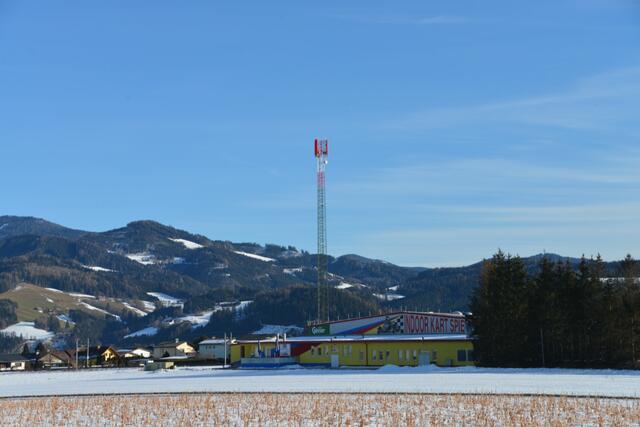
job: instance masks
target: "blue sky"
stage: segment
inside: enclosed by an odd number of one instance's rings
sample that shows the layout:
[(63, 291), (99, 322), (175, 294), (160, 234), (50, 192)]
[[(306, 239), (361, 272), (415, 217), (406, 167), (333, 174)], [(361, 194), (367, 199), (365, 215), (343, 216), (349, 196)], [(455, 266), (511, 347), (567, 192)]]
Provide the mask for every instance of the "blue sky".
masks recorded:
[(0, 214), (33, 215), (76, 228), (102, 231), (139, 219), (153, 219), (216, 239), (290, 244), (312, 251), (315, 247), (315, 166), (311, 143), (316, 136), (330, 138), (331, 150), (327, 174), (329, 251), (334, 254), (356, 253), (405, 265), (443, 266), (467, 264), (492, 255), (498, 248), (525, 256), (545, 251), (571, 256), (598, 254), (612, 260), (630, 253), (640, 256), (640, 2), (631, 0), (519, 1), (326, 1), (322, 2), (26, 1), (0, 0)]

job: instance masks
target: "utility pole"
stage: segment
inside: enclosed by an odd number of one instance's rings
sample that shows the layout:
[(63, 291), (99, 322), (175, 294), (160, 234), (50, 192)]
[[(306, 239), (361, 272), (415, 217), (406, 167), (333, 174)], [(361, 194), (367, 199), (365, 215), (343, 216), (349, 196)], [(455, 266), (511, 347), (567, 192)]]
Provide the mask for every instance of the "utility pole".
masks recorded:
[(89, 368), (89, 346), (90, 342), (88, 337), (87, 341), (86, 358), (86, 368)]
[(227, 362), (227, 335), (225, 331), (224, 338), (224, 355), (223, 370), (226, 366)]
[(79, 360), (79, 339), (76, 339), (76, 345), (75, 358), (76, 370), (78, 370)]
[(542, 366), (545, 367), (545, 357), (544, 346), (544, 342), (543, 331), (541, 327), (540, 329), (541, 348), (542, 364)]

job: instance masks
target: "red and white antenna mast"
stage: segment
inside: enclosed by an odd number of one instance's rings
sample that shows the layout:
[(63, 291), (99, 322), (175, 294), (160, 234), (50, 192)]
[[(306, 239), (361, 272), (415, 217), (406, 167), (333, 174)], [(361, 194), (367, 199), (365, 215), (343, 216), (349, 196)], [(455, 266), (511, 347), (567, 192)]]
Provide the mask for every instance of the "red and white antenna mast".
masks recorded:
[(316, 139), (314, 145), (317, 165), (317, 259), (317, 290), (318, 294), (317, 309), (317, 322), (329, 320), (329, 287), (327, 282), (328, 262), (327, 256), (326, 205), (325, 170), (328, 163), (328, 140), (322, 140)]

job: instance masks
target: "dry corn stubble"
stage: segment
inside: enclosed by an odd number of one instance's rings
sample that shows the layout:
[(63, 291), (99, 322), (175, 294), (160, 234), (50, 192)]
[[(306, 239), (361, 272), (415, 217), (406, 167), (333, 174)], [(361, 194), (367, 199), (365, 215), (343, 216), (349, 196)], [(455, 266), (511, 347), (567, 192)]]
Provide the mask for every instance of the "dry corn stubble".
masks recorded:
[(503, 396), (477, 395), (363, 394), (260, 394), (204, 394), (60, 397), (13, 399), (0, 400), (0, 420), (4, 426), (41, 425), (62, 425), (141, 426), (182, 424), (199, 426), (212, 425), (239, 426), (419, 426), (431, 425), (488, 426), (498, 425), (505, 426), (608, 425), (615, 426), (640, 425), (640, 400), (601, 399), (597, 398)]

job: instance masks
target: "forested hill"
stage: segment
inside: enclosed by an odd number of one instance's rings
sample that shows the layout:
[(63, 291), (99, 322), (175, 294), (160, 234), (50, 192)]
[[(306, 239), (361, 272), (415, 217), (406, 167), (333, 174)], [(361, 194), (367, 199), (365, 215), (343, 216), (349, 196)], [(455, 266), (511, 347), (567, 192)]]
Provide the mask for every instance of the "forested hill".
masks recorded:
[[(157, 329), (157, 338), (204, 333), (228, 328), (240, 333), (249, 332), (263, 324), (302, 325), (314, 316), (313, 288), (316, 280), (316, 255), (293, 247), (272, 244), (240, 243), (212, 239), (152, 221), (135, 221), (121, 228), (104, 232), (91, 232), (67, 228), (38, 218), (2, 216), (0, 220), (0, 299), (11, 300), (0, 313), (0, 325), (7, 325), (16, 320), (38, 320), (39, 324), (55, 328), (56, 319), (66, 319), (61, 326), (69, 326), (69, 320), (81, 326), (72, 329), (76, 334), (86, 323), (88, 332), (102, 329), (110, 333), (109, 339), (116, 340), (138, 330), (152, 327)], [(329, 266), (334, 316), (346, 316), (404, 307), (418, 310), (467, 311), (472, 291), (478, 285), (481, 263), (459, 268), (409, 268), (352, 254), (329, 259)], [(533, 274), (541, 257), (523, 259), (527, 267)], [(136, 340), (153, 339), (138, 334)], [(99, 322), (116, 321), (109, 326), (89, 320)], [(207, 316), (213, 321), (205, 327)]]

